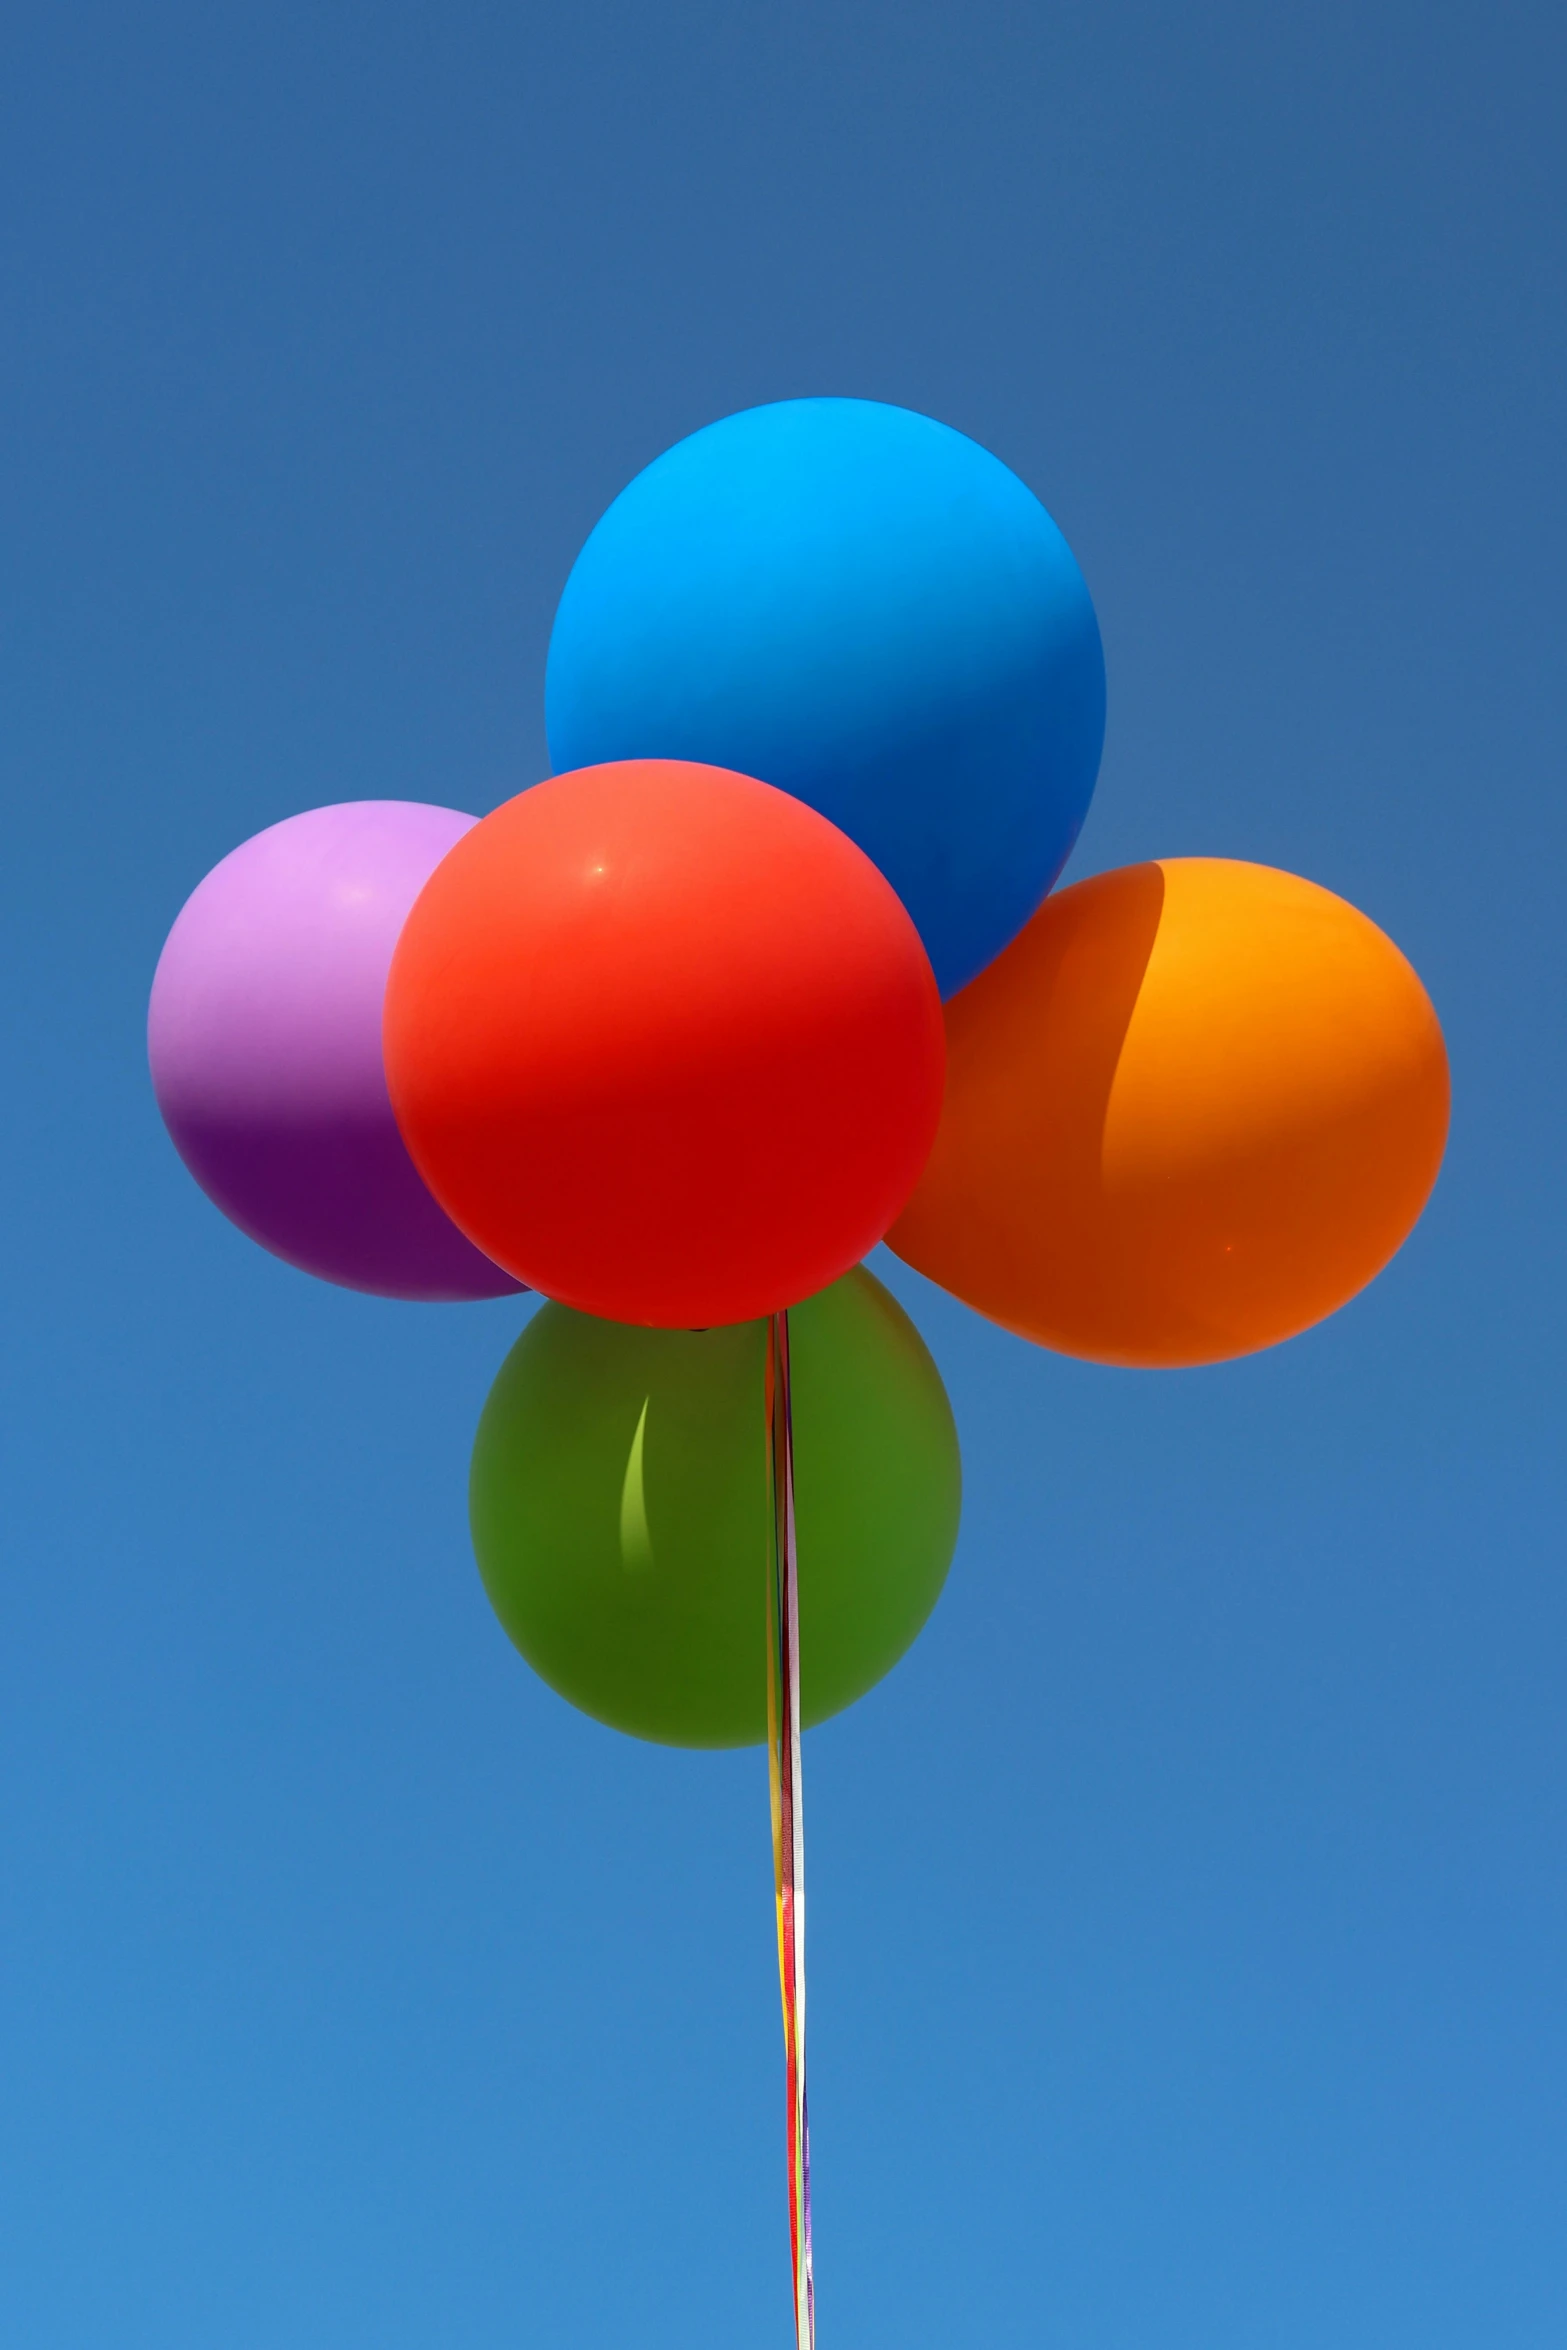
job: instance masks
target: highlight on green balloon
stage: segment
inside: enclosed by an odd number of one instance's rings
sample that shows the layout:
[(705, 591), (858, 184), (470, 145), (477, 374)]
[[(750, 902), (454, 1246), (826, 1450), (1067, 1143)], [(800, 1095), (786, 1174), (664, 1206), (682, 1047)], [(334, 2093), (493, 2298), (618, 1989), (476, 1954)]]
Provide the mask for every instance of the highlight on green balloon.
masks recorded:
[[(753, 1744), (766, 1738), (767, 1561), (771, 1527), (764, 1424), (765, 1321), (690, 1333), (619, 1325), (550, 1302), (537, 1311), (501, 1368), (481, 1417), (471, 1466), (470, 1515), (478, 1567), (497, 1616), (522, 1655), (555, 1691), (592, 1716), (631, 1735), (692, 1748)], [(802, 1722), (817, 1723), (854, 1702), (894, 1667), (918, 1635), (939, 1597), (956, 1544), (962, 1473), (952, 1410), (934, 1363), (910, 1320), (882, 1284), (860, 1267), (790, 1312)]]

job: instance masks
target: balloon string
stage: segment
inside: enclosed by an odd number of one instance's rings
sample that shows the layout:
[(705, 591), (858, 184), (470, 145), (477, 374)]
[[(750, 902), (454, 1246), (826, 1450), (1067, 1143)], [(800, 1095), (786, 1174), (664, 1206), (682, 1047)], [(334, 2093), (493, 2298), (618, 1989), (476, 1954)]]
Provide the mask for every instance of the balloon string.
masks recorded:
[(766, 1409), (771, 1520), (768, 1583), (768, 1704), (769, 1762), (779, 1957), (786, 2064), (789, 2216), (797, 2350), (814, 2350), (815, 2340), (805, 2048), (804, 1865), (798, 1665), (799, 1637), (789, 1335), (787, 1312), (771, 1317), (766, 1358)]

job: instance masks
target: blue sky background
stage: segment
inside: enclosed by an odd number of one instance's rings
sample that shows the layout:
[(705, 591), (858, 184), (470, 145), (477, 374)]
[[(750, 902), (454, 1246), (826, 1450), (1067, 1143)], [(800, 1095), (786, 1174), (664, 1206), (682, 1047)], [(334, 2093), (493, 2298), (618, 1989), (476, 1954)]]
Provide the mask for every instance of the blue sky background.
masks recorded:
[(161, 1133), (143, 1068), (144, 998), (163, 934), (190, 887), (239, 838), (307, 804), (393, 794), (485, 809), (543, 772), (542, 667), (552, 604), (585, 531), (631, 472), (686, 430), (756, 400), (832, 390), (918, 406), (987, 442), (1046, 499), (1084, 564), (1108, 650), (1109, 748), (1073, 875), (1150, 854), (1220, 852), (1284, 864), (1352, 897), (1412, 955), (1448, 1028), (1456, 1091), (1449, 1163), (1419, 1233), (1370, 1295), (1285, 1351), (1199, 1374), (1115, 1374), (1036, 1353), (889, 1268), (942, 1363), (966, 1447), (966, 1525), (946, 1598), (907, 1664), (807, 1747), (818, 2264), (823, 2350), (1534, 2350), (1567, 2338), (1562, 1337), (1563, 692), (1564, 19), (1547, 5), (749, 4), (81, 6), (17, 10), (0, 36), (0, 994), (7, 1110), (0, 1707), (0, 2337), (35, 2350), (787, 2344), (782, 2103), (764, 1761), (643, 1749), (577, 1718), (530, 1677), (489, 1616), (465, 1541), (471, 1428), (521, 1308), (402, 1309), (319, 1288), (249, 1247), (193, 1190)]

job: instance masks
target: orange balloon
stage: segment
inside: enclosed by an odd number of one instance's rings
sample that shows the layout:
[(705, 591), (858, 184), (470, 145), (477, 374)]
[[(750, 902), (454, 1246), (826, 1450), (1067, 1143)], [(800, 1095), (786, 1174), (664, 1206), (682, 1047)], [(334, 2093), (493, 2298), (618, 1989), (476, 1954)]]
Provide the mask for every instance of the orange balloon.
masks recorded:
[(1441, 1028), (1417, 975), (1389, 939), (1352, 906), (1304, 879), (1245, 862), (1168, 859), (1098, 875), (1049, 898), (1012, 945), (947, 1005), (948, 1071), (943, 1119), (928, 1166), (888, 1242), (908, 1262), (1006, 1328), (1068, 1354), (1123, 1365), (1182, 1366), (1231, 1358), (1284, 1340), (1333, 1312), (1376, 1276), (1416, 1222), (1441, 1165), (1449, 1118), (1449, 1075)]

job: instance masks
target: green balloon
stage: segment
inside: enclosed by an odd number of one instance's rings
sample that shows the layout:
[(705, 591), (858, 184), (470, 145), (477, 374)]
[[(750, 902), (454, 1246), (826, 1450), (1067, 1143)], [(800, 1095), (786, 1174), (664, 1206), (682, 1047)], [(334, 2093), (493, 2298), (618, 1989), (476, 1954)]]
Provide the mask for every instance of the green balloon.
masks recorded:
[[(669, 1744), (717, 1748), (766, 1738), (766, 1593), (770, 1523), (764, 1436), (765, 1322), (688, 1333), (621, 1326), (551, 1303), (539, 1309), (505, 1361), (482, 1413), (471, 1466), (470, 1507), (475, 1552), (488, 1594), (507, 1632), (535, 1671), (572, 1704), (622, 1731)], [(853, 1702), (890, 1670), (916, 1637), (939, 1596), (957, 1539), (962, 1479), (955, 1425), (940, 1377), (914, 1326), (881, 1283), (860, 1268), (790, 1312), (803, 1721), (818, 1722)]]

